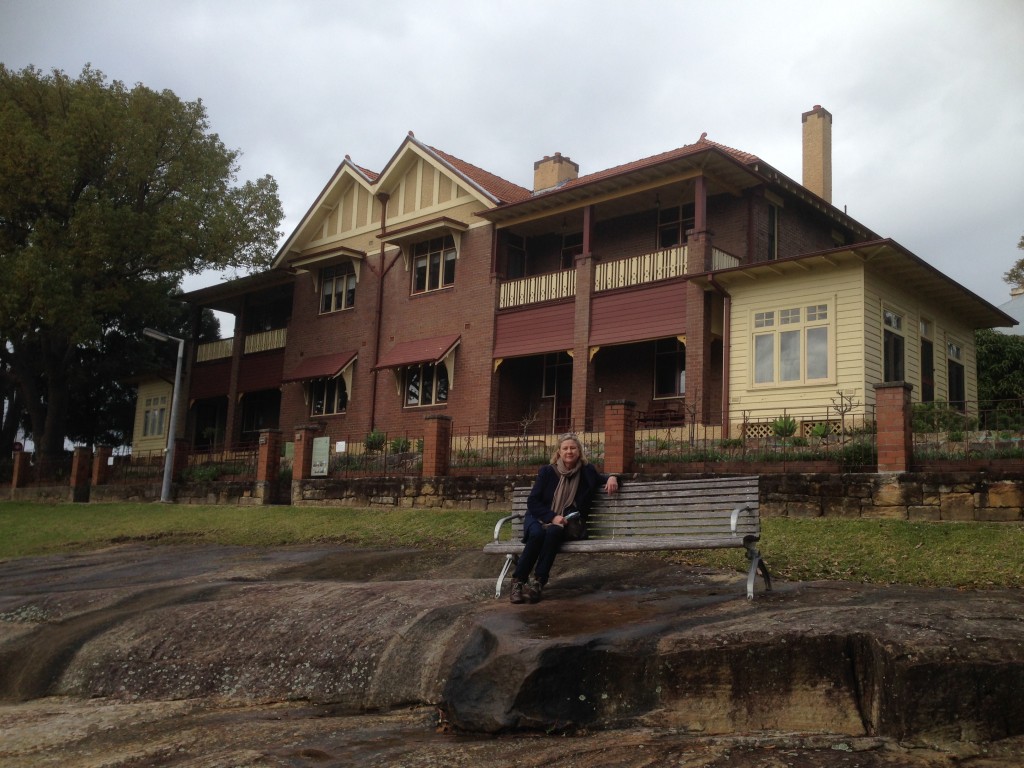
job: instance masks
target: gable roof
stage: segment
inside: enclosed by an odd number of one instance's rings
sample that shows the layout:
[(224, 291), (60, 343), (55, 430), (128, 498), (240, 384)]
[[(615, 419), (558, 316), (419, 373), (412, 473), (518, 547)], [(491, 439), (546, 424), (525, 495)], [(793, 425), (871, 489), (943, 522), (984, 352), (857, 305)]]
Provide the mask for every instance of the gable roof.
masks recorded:
[(888, 282), (903, 286), (913, 286), (916, 294), (931, 305), (943, 307), (973, 329), (1007, 326), (1016, 323), (1012, 317), (963, 286), (891, 239), (877, 240), (775, 260), (758, 262), (696, 275), (692, 279), (709, 290), (719, 285), (728, 291), (734, 286), (752, 284), (751, 280), (763, 276), (783, 277), (788, 274), (807, 274), (808, 269), (821, 268), (833, 268), (851, 263), (856, 263), (883, 275)]

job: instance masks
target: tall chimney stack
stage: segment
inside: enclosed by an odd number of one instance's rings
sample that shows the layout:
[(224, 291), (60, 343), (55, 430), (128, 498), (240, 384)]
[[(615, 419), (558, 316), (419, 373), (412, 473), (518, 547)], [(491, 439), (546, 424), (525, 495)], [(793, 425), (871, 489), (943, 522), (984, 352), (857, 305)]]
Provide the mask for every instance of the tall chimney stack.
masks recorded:
[(541, 160), (534, 163), (534, 192), (541, 192), (555, 187), (566, 181), (578, 178), (579, 166), (567, 157), (563, 157), (560, 153), (556, 152), (553, 157), (546, 156)]
[(818, 104), (813, 109), (802, 114), (803, 174), (803, 185), (828, 202), (832, 203), (832, 115)]

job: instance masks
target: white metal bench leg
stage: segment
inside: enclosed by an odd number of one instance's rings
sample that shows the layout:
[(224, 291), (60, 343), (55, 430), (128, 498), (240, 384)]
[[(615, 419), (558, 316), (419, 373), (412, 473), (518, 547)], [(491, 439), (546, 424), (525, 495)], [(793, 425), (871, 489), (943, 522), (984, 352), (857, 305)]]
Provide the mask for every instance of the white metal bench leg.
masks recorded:
[(512, 554), (506, 554), (506, 560), (502, 568), (496, 583), (495, 598), (501, 598), (502, 584), (510, 569), (517, 561), (517, 557)]

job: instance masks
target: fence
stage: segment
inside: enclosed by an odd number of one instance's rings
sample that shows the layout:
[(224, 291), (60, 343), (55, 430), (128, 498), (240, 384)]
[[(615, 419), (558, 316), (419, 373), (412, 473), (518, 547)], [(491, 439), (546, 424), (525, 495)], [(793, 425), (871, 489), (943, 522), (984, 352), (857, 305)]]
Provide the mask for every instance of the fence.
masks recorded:
[(912, 407), (911, 420), (914, 466), (924, 468), (937, 463), (991, 461), (1019, 461), (1024, 458), (1024, 400), (917, 403)]
[(855, 409), (841, 403), (821, 411), (803, 410), (794, 412), (750, 409), (743, 411), (730, 430), (736, 437), (723, 438), (721, 427), (694, 423), (692, 413), (685, 413), (685, 423), (678, 426), (636, 430), (634, 470), (646, 473), (677, 471), (709, 471), (724, 463), (735, 466), (737, 471), (785, 471), (817, 463), (832, 465), (845, 471), (874, 471), (877, 464), (877, 434), (874, 408), (861, 406)]
[(115, 485), (160, 484), (162, 480), (166, 453), (162, 450), (151, 451), (137, 451), (131, 454), (112, 456), (110, 466), (107, 475), (107, 484)]

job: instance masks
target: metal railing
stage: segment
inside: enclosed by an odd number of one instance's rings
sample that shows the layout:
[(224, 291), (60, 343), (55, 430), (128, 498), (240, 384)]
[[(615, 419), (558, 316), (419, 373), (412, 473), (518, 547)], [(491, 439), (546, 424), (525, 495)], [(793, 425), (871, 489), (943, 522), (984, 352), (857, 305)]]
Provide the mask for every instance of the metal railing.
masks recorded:
[(847, 471), (876, 471), (877, 449), (874, 409), (841, 401), (837, 405), (819, 409), (748, 409), (732, 416), (728, 437), (724, 436), (720, 417), (710, 413), (711, 424), (696, 423), (694, 406), (688, 403), (684, 409), (684, 423), (678, 426), (636, 430), (634, 470), (645, 473), (700, 471), (747, 471), (783, 471), (795, 465), (829, 464)]
[(163, 475), (165, 460), (165, 451), (161, 449), (148, 451), (135, 451), (130, 454), (113, 456), (107, 478), (107, 483), (112, 485), (161, 484)]
[(971, 401), (915, 403), (912, 407), (911, 426), (913, 437), (914, 464), (931, 461), (945, 461), (991, 459), (1024, 459), (1024, 399), (996, 401)]

